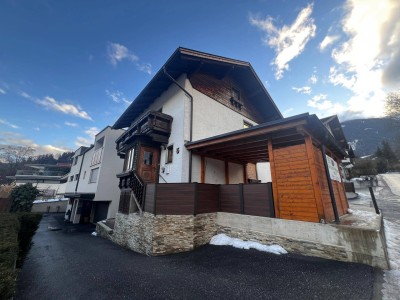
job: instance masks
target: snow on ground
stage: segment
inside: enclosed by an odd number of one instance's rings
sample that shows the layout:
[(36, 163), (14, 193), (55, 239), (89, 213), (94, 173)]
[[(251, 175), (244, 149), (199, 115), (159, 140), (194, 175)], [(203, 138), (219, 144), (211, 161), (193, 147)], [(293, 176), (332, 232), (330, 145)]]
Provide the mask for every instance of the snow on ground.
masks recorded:
[(54, 199), (40, 200), (36, 200), (32, 202), (34, 203), (44, 203), (51, 202), (66, 201), (70, 199), (68, 198), (58, 198)]
[(264, 245), (260, 243), (252, 241), (244, 241), (238, 238), (232, 238), (224, 234), (220, 234), (213, 236), (210, 242), (211, 245), (226, 245), (241, 249), (254, 249), (265, 252), (276, 254), (278, 255), (283, 254), (287, 254), (287, 251), (282, 247), (278, 245)]
[(97, 232), (95, 231), (90, 234), (93, 236), (97, 236)]

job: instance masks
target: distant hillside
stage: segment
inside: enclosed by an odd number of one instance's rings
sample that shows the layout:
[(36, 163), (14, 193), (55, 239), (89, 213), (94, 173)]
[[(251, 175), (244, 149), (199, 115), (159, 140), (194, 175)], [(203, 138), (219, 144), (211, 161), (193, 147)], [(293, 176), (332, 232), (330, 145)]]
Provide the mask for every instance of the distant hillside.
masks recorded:
[(348, 142), (351, 142), (354, 147), (356, 156), (360, 157), (368, 155), (374, 154), (383, 139), (388, 140), (391, 146), (395, 149), (395, 141), (400, 138), (400, 121), (396, 121), (388, 118), (373, 118), (369, 119), (363, 119), (351, 120), (342, 122), (342, 127), (345, 135)]

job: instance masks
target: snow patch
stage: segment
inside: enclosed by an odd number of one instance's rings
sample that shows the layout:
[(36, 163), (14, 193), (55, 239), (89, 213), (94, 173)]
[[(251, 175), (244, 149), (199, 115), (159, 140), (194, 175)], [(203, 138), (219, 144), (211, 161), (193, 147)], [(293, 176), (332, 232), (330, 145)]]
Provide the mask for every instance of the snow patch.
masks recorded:
[(58, 199), (54, 199), (40, 200), (36, 200), (32, 202), (34, 203), (44, 203), (51, 202), (66, 201), (70, 199), (68, 198), (56, 198)]
[(250, 249), (257, 249), (255, 250), (276, 254), (278, 255), (283, 254), (287, 254), (288, 252), (282, 247), (278, 245), (264, 245), (260, 243), (252, 241), (244, 241), (238, 238), (232, 238), (224, 234), (219, 234), (214, 236), (213, 236), (210, 242), (211, 245), (223, 245), (232, 246), (236, 248), (249, 250)]
[(95, 231), (90, 234), (93, 236), (97, 236), (97, 232)]

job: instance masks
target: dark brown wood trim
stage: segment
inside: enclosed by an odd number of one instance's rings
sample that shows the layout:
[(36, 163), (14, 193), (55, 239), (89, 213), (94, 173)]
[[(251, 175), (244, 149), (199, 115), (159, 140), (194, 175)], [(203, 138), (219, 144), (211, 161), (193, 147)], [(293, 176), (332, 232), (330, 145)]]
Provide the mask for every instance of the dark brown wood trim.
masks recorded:
[(201, 157), (201, 161), (200, 176), (200, 181), (201, 183), (205, 183), (205, 156), (202, 155)]
[(223, 162), (225, 163), (225, 184), (229, 184), (229, 162), (227, 161)]
[(153, 214), (156, 215), (157, 213), (156, 209), (157, 203), (157, 188), (158, 184), (156, 183), (155, 182), (154, 191), (154, 201), (153, 210)]
[(198, 207), (198, 184), (196, 181), (194, 184), (194, 210), (193, 215), (197, 215)]
[(268, 143), (268, 153), (270, 164), (271, 176), (272, 180), (273, 198), (274, 203), (275, 215), (276, 218), (280, 218), (279, 198), (277, 183), (277, 179), (275, 167), (273, 149), (271, 140), (269, 140)]
[(243, 184), (239, 184), (240, 201), (240, 213), (243, 214), (244, 214), (244, 197)]
[(246, 184), (248, 179), (247, 174), (247, 164), (244, 164), (242, 165), (243, 169), (243, 183), (244, 183)]

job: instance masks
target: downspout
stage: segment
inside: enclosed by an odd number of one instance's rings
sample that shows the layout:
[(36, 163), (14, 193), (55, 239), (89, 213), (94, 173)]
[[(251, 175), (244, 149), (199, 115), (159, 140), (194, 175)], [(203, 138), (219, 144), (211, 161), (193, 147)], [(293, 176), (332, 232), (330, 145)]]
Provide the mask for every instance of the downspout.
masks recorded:
[(335, 219), (335, 223), (339, 223), (339, 216), (337, 208), (336, 202), (332, 185), (330, 175), (328, 166), (326, 156), (325, 146), (323, 145), (322, 144), (321, 149), (322, 153), (326, 176), (328, 182), (328, 186), (332, 204)]
[[(183, 87), (168, 73), (165, 66), (164, 65), (163, 70), (164, 74), (177, 86), (190, 98), (190, 135), (189, 139), (190, 143), (192, 141), (193, 131), (193, 96)], [(192, 181), (192, 151), (190, 151), (189, 154), (189, 175), (188, 182), (191, 183)]]

